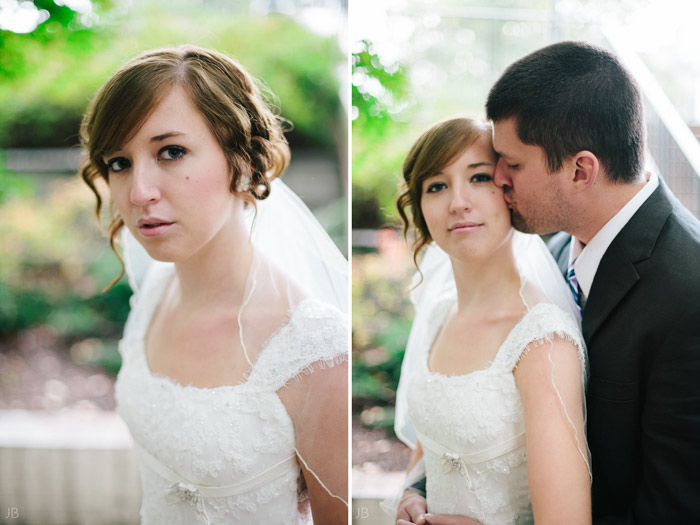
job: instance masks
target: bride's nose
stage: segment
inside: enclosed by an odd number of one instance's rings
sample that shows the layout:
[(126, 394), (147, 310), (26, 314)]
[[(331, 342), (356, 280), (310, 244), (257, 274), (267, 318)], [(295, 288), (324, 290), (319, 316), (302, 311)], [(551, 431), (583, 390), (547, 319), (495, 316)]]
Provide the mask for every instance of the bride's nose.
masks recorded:
[(135, 163), (132, 169), (132, 176), (130, 192), (130, 199), (132, 203), (137, 206), (144, 206), (157, 202), (160, 198), (160, 191), (157, 184), (156, 175), (153, 170), (143, 163), (139, 165)]
[(469, 190), (467, 186), (460, 188), (456, 188), (451, 197), (449, 209), (450, 213), (456, 213), (460, 211), (466, 211), (470, 210), (472, 206), (471, 195)]

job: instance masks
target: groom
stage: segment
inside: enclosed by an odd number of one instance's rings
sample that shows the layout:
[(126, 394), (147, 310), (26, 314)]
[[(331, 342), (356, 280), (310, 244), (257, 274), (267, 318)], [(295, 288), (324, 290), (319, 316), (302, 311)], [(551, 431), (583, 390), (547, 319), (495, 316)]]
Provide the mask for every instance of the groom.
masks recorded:
[[(563, 231), (550, 241), (550, 247), (580, 306), (590, 365), (587, 393), (588, 441), (591, 453), (593, 522), (597, 524), (677, 524), (700, 523), (700, 222), (683, 207), (656, 175), (643, 173), (645, 130), (641, 97), (635, 81), (612, 54), (600, 48), (577, 42), (562, 42), (540, 49), (512, 64), (491, 89), (486, 105), (487, 117), (494, 122), (494, 147), (500, 157), (493, 178), (502, 187), (516, 229), (541, 234)], [(400, 511), (421, 504), (417, 496), (407, 496)]]

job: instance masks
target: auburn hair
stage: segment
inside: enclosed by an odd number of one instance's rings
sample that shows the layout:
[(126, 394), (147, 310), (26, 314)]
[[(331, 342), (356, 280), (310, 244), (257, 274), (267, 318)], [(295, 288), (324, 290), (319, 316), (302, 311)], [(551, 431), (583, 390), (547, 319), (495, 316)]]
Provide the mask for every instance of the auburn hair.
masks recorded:
[[(97, 93), (91, 102), (81, 124), (80, 134), (81, 144), (87, 153), (78, 172), (96, 197), (96, 216), (100, 219), (104, 200), (97, 187), (98, 178), (109, 183), (109, 173), (104, 156), (126, 144), (138, 131), (162, 100), (176, 87), (182, 88), (209, 126), (226, 157), (232, 174), (230, 191), (252, 204), (269, 196), (271, 181), (282, 173), (289, 163), (290, 153), (284, 132), (289, 123), (280, 117), (269, 100), (273, 97), (236, 61), (218, 52), (189, 45), (145, 52), (119, 68)], [(106, 289), (110, 288), (124, 275), (124, 263), (115, 245), (117, 236), (125, 224), (110, 201), (110, 222), (107, 228), (110, 245), (122, 264), (122, 272)]]

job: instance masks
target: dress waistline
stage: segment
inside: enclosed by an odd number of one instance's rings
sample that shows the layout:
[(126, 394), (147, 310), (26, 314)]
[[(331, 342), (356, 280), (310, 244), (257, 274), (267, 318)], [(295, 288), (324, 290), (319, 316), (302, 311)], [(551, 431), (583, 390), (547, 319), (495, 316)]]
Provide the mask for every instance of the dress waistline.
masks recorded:
[(441, 456), (444, 473), (454, 471), (459, 472), (465, 479), (469, 488), (473, 485), (466, 467), (467, 465), (485, 462), (499, 457), (503, 455), (514, 451), (525, 445), (526, 441), (524, 432), (517, 434), (508, 440), (478, 452), (461, 454), (455, 452), (420, 432), (416, 432), (418, 440), (423, 448), (437, 455)]
[(172, 483), (168, 489), (166, 497), (169, 505), (184, 501), (197, 509), (209, 524), (209, 520), (204, 505), (203, 498), (215, 498), (237, 496), (258, 488), (280, 477), (290, 471), (290, 469), (297, 466), (296, 455), (292, 455), (261, 472), (243, 481), (231, 485), (219, 486), (200, 485), (189, 481), (169, 468), (137, 444), (134, 444), (134, 448), (140, 460), (151, 469), (168, 481)]
[(457, 453), (423, 434), (417, 431), (418, 439), (423, 447), (438, 455), (448, 455), (452, 457), (460, 458), (466, 464), (473, 464), (480, 463), (494, 459), (508, 453), (512, 452), (525, 445), (525, 432), (522, 432), (503, 442), (478, 452), (468, 453)]

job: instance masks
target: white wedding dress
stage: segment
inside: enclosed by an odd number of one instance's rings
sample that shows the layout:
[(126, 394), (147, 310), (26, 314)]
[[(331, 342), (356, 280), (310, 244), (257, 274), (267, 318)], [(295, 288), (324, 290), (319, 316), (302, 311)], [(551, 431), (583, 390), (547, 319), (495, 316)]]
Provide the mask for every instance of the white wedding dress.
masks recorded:
[(476, 519), (485, 525), (533, 523), (528, 487), (523, 408), (513, 371), (529, 344), (532, 351), (547, 351), (547, 342), (555, 334), (575, 343), (582, 364), (586, 356), (577, 323), (555, 305), (544, 303), (534, 305), (511, 331), (488, 367), (465, 375), (448, 376), (428, 370), (429, 350), (456, 298), (454, 293), (448, 293), (436, 301), (425, 324), (428, 328), (416, 344), (422, 353), (409, 373), (407, 384), (407, 410), (423, 449), (427, 481), (426, 487), (428, 511), (432, 513), (460, 514)]
[(303, 373), (326, 368), (347, 360), (347, 323), (343, 314), (333, 307), (312, 299), (301, 301), (290, 314), (288, 322), (271, 335), (243, 383), (215, 388), (202, 388), (180, 385), (167, 377), (151, 374), (145, 354), (145, 337), (155, 310), (174, 271), (173, 264), (153, 262), (131, 301), (131, 310), (120, 347), (123, 362), (115, 387), (118, 410), (130, 429), (139, 459), (143, 493), (141, 519), (144, 524), (197, 524), (201, 523), (298, 524), (310, 519), (307, 513), (298, 510), (303, 499), (299, 466), (295, 452), (295, 429), (288, 413), (277, 393), (290, 379), (304, 377)]

